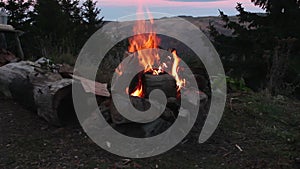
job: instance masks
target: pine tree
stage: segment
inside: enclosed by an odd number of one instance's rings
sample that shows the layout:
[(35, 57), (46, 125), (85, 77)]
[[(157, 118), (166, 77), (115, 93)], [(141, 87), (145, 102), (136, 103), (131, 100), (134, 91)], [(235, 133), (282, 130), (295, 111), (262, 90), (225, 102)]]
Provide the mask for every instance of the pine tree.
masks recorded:
[(57, 0), (38, 0), (35, 9), (35, 14), (33, 18), (34, 20), (33, 28), (35, 41), (37, 46), (41, 49), (41, 55), (45, 57), (55, 58), (62, 54), (70, 52), (74, 50), (74, 43), (72, 37), (72, 32), (70, 23), (70, 18), (64, 12), (61, 6)]
[(34, 6), (34, 1), (32, 0), (6, 0), (8, 1), (1, 0), (0, 5), (0, 7), (4, 7), (8, 13), (9, 17), (8, 20), (8, 24), (12, 25), (16, 28), (21, 29), (26, 25), (30, 24), (32, 22), (31, 18), (32, 14), (32, 9)]
[(84, 20), (88, 25), (96, 27), (100, 27), (103, 20), (103, 16), (102, 18), (99, 18), (99, 15), (101, 11), (98, 7), (97, 9), (97, 1), (95, 2), (92, 1), (94, 0), (86, 0), (83, 4), (82, 17), (83, 15)]
[(22, 37), (25, 54), (28, 57), (35, 59), (42, 56), (60, 60), (66, 56), (70, 58), (70, 56), (76, 57), (85, 42), (103, 23), (103, 18), (99, 17), (101, 9), (97, 8), (97, 3), (91, 0), (87, 0), (81, 3), (81, 0), (0, 0), (0, 7), (4, 7), (8, 11), (9, 17), (8, 23), (26, 32)]
[(51, 57), (52, 56), (57, 57), (57, 55), (69, 55), (76, 56), (79, 52), (83, 45), (86, 41), (96, 29), (98, 25), (102, 23), (102, 18), (97, 18), (101, 10), (96, 7), (96, 3), (91, 1), (89, 2), (84, 2), (81, 6), (78, 0), (37, 0), (37, 4), (35, 10), (34, 23), (34, 27), (36, 32), (37, 38), (40, 42), (39, 45), (42, 45), (42, 49), (43, 56)]
[[(220, 15), (225, 24), (224, 27), (232, 30), (233, 34), (232, 36), (227, 36), (217, 33), (213, 25), (210, 25), (210, 35), (214, 38), (214, 42), (222, 57), (226, 67), (236, 76), (244, 78), (248, 84), (253, 83), (253, 81), (264, 82), (259, 85), (255, 84), (256, 88), (266, 88), (274, 94), (276, 94), (283, 88), (286, 82), (286, 73), (289, 66), (289, 60), (300, 54), (298, 48), (300, 47), (299, 43), (300, 37), (300, 24), (300, 4), (298, 0), (251, 0), (254, 4), (259, 6), (267, 12), (262, 14), (253, 13), (245, 11), (241, 4), (237, 4), (236, 8), (239, 13), (237, 16), (238, 22), (231, 21), (229, 17), (220, 10)], [(288, 65), (286, 66), (279, 66), (281, 65)]]
[(81, 24), (79, 23), (82, 21), (82, 17), (80, 16), (81, 8), (79, 5), (79, 0), (58, 0), (59, 3), (62, 9), (62, 11), (69, 19), (71, 23)]
[(103, 26), (103, 17), (99, 17), (101, 11), (97, 6), (97, 1), (94, 2), (93, 0), (85, 0), (82, 5), (81, 15), (83, 20), (83, 23), (84, 27), (80, 30), (80, 34), (81, 36), (77, 39), (80, 40), (81, 40), (81, 44), (83, 47), (83, 45), (87, 39), (101, 27)]

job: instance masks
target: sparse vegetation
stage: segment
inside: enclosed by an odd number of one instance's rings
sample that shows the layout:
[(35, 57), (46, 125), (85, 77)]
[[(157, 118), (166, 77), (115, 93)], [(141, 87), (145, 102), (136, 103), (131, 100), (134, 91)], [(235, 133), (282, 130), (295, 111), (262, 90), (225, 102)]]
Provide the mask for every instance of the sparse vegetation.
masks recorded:
[(26, 111), (11, 101), (2, 99), (0, 103), (1, 115), (0, 131), (3, 139), (0, 140), (0, 154), (5, 155), (0, 157), (0, 168), (64, 168), (113, 168), (118, 166), (128, 168), (159, 168), (189, 169), (206, 168), (210, 169), (225, 168), (298, 168), (300, 164), (299, 158), (300, 136), (299, 129), (300, 131), (300, 102), (282, 96), (269, 98), (264, 95), (251, 92), (236, 92), (228, 95), (228, 101), (223, 118), (217, 130), (209, 141), (203, 144), (196, 143), (200, 130), (194, 131), (180, 144), (165, 154), (147, 159), (131, 160), (126, 163), (123, 158), (111, 154), (101, 149), (87, 137), (79, 126), (72, 126), (61, 128), (50, 126), (35, 115)]

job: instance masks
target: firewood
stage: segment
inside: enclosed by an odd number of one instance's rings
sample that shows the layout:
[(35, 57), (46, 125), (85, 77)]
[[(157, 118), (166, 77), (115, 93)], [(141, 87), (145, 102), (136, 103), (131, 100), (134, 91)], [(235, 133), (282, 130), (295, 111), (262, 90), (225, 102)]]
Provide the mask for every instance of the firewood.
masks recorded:
[(168, 74), (164, 74), (157, 76), (149, 74), (145, 74), (144, 77), (144, 81), (146, 88), (146, 97), (148, 97), (152, 90), (157, 89), (163, 90), (167, 97), (167, 98), (172, 97), (176, 97), (177, 91), (176, 86), (176, 82), (174, 78), (170, 75)]
[[(60, 74), (56, 73), (48, 72), (42, 72), (36, 71), (38, 66), (35, 62), (23, 61), (22, 62), (12, 63), (0, 67), (0, 92), (4, 93), (26, 107), (37, 112), (38, 115), (43, 118), (50, 123), (54, 125), (61, 125), (62, 123), (60, 119), (59, 120), (60, 113), (67, 113), (60, 110), (65, 98), (71, 96), (71, 91), (72, 79), (63, 79)], [(72, 97), (68, 98), (72, 100)]]

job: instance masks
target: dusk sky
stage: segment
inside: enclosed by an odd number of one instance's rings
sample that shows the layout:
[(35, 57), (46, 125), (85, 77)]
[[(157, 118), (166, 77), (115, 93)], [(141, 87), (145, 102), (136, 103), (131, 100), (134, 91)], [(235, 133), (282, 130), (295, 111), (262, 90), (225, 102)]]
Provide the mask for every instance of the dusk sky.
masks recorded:
[(246, 10), (254, 12), (264, 12), (259, 8), (254, 6), (251, 2), (251, 0), (98, 0), (98, 5), (102, 10), (101, 16), (104, 16), (105, 20), (116, 20), (120, 17), (126, 16), (127, 15), (131, 15), (136, 13), (138, 4), (142, 3), (144, 7), (146, 7), (152, 12), (166, 13), (172, 15), (177, 16), (181, 15), (194, 16), (219, 16), (218, 8), (223, 11), (229, 15), (234, 15), (237, 13), (235, 9), (236, 3), (238, 2), (242, 3)]

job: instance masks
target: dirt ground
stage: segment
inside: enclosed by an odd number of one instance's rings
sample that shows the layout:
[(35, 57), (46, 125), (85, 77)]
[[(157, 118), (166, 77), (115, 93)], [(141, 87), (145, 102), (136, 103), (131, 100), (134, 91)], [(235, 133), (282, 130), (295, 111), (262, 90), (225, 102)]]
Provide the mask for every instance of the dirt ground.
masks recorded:
[(121, 157), (113, 155), (103, 150), (90, 140), (78, 125), (72, 125), (61, 128), (50, 126), (35, 114), (26, 110), (11, 100), (0, 96), (0, 169), (27, 168), (47, 168), (51, 169), (56, 168), (86, 168), (91, 169), (136, 168), (149, 169), (153, 168), (170, 169), (194, 169), (237, 168), (279, 169), (286, 168), (300, 168), (300, 101), (281, 97), (269, 99), (260, 94), (246, 93), (236, 93), (228, 96), (228, 103), (222, 120), (217, 130), (211, 138), (205, 144), (198, 144), (196, 139), (199, 133), (195, 132), (180, 144), (168, 152), (159, 156), (146, 159), (125, 159)]

